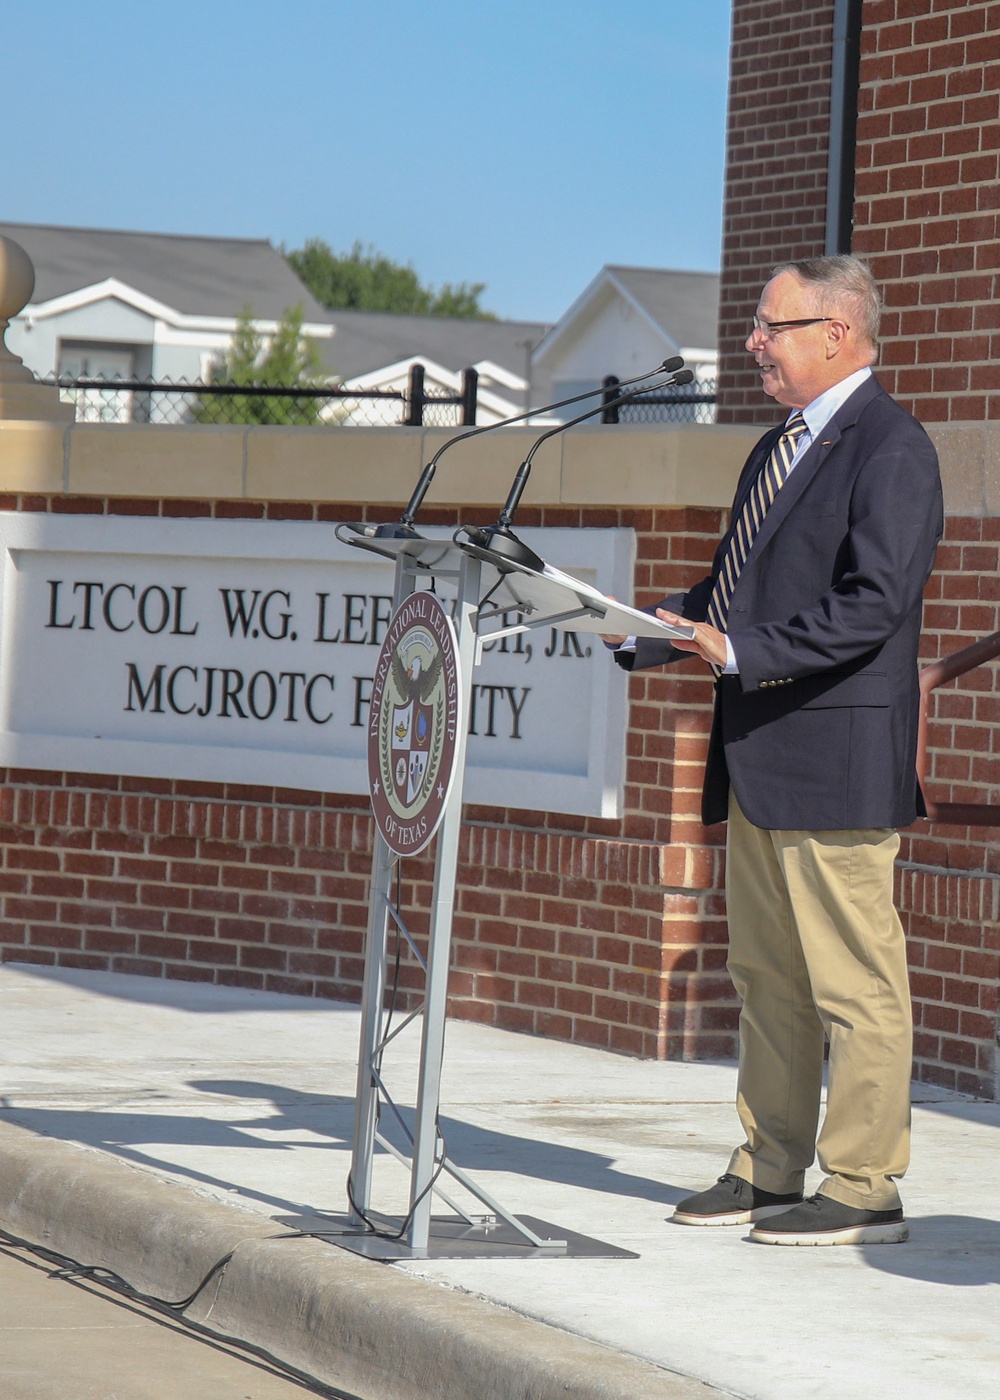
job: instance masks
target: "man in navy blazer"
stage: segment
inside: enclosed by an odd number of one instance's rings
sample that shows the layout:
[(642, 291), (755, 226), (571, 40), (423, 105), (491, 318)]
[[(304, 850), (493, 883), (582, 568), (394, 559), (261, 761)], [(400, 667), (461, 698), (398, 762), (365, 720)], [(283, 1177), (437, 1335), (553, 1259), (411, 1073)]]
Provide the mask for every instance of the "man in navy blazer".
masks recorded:
[[(870, 272), (856, 259), (842, 255), (779, 266), (763, 291), (746, 345), (759, 367), (763, 391), (794, 413), (760, 440), (739, 477), (730, 524), (707, 579), (655, 608), (662, 620), (694, 623), (693, 641), (610, 638), (625, 669), (660, 665), (694, 651), (718, 676), (703, 800), (705, 824), (726, 820), (729, 970), (742, 1000), (737, 1108), (746, 1137), (716, 1185), (678, 1204), (673, 1219), (686, 1225), (752, 1224), (750, 1239), (771, 1244), (898, 1243), (909, 1236), (896, 1184), (908, 1164), (912, 1027), (903, 931), (891, 897), (898, 828), (914, 821), (920, 801), (915, 770), (918, 705), (917, 653), (922, 597), (944, 521), (936, 452), (920, 425), (883, 391), (869, 369), (876, 355), (880, 303)], [(816, 1193), (803, 1201), (804, 1174), (816, 1154), (826, 1176)], [(825, 1040), (830, 1044), (827, 1113), (817, 1140)]]

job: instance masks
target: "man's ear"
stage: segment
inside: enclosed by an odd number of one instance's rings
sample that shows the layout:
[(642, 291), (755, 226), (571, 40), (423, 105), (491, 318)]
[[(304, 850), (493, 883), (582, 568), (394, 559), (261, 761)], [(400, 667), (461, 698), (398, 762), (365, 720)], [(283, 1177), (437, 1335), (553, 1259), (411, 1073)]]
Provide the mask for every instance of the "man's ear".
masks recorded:
[(843, 352), (846, 345), (850, 327), (847, 322), (837, 318), (832, 318), (825, 328), (826, 355), (829, 360)]

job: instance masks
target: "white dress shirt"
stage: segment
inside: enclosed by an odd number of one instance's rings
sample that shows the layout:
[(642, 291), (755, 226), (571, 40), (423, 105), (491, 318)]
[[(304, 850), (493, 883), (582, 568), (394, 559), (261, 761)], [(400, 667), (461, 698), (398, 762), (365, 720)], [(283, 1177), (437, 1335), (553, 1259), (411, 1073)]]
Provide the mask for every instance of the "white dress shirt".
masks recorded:
[[(804, 454), (847, 400), (871, 375), (871, 369), (866, 367), (853, 373), (821, 394), (801, 411), (807, 430), (800, 437), (793, 457), (785, 477), (786, 481)], [(738, 667), (730, 638), (725, 635), (727, 662), (722, 673), (727, 675), (738, 674)]]
[[(806, 432), (801, 435), (786, 476), (785, 481), (808, 449), (847, 400), (871, 375), (871, 370), (867, 367), (853, 373), (824, 392), (800, 411), (806, 425)], [(726, 634), (727, 662), (721, 674), (738, 674), (738, 667), (731, 642)], [(616, 650), (635, 651), (636, 636), (630, 636)], [(800, 410), (793, 410), (790, 417)]]

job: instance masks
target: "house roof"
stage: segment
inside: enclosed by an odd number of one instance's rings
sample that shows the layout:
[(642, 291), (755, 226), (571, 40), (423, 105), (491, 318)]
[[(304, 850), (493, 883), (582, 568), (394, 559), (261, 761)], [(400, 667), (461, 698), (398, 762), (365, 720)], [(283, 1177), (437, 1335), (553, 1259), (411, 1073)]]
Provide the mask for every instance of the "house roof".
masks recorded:
[(671, 348), (712, 350), (716, 346), (720, 275), (716, 273), (609, 265), (601, 270), (551, 330), (539, 348), (537, 360), (543, 363), (562, 340), (599, 301), (600, 297), (610, 292), (621, 297), (638, 311)]
[(187, 316), (233, 319), (249, 303), (256, 319), (277, 321), (287, 308), (302, 303), (306, 323), (334, 326), (333, 338), (321, 342), (321, 353), (332, 372), (349, 379), (416, 356), (456, 371), (488, 360), (517, 376), (526, 376), (528, 355), (551, 328), (545, 323), (484, 320), (327, 309), (314, 298), (278, 250), (268, 240), (206, 237), (0, 222), (0, 234), (20, 243), (34, 263), (36, 280), (32, 303), (35, 307), (89, 287), (124, 284), (152, 301)]
[(0, 223), (0, 234), (22, 245), (34, 264), (36, 281), (32, 301), (35, 306), (113, 278), (186, 315), (235, 318), (248, 303), (257, 319), (278, 320), (287, 308), (302, 303), (306, 322), (330, 323), (333, 316), (314, 299), (282, 256), (267, 240), (207, 237), (9, 223)]
[(720, 274), (716, 273), (610, 266), (606, 270), (678, 345), (695, 348), (714, 348), (717, 342)]
[(343, 310), (325, 312), (336, 328), (333, 338), (321, 347), (324, 358), (334, 372), (352, 378), (412, 357), (429, 359), (453, 371), (489, 361), (518, 376), (527, 378), (530, 353), (550, 329), (543, 323), (457, 318)]

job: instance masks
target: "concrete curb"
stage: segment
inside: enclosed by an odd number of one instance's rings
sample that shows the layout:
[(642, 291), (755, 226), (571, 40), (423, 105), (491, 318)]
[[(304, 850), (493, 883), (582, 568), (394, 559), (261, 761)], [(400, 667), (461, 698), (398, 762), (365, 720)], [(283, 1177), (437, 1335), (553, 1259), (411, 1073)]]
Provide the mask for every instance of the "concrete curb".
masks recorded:
[(234, 1250), (233, 1258), (188, 1310), (187, 1316), (231, 1337), (262, 1347), (280, 1360), (324, 1382), (370, 1400), (692, 1400), (705, 1400), (722, 1393), (703, 1383), (464, 1294), (310, 1239), (278, 1240), (275, 1223), (247, 1211), (210, 1201), (190, 1190), (98, 1152), (0, 1123), (0, 1227), (84, 1264), (112, 1269), (138, 1291), (173, 1301), (188, 1296), (220, 1257)]

